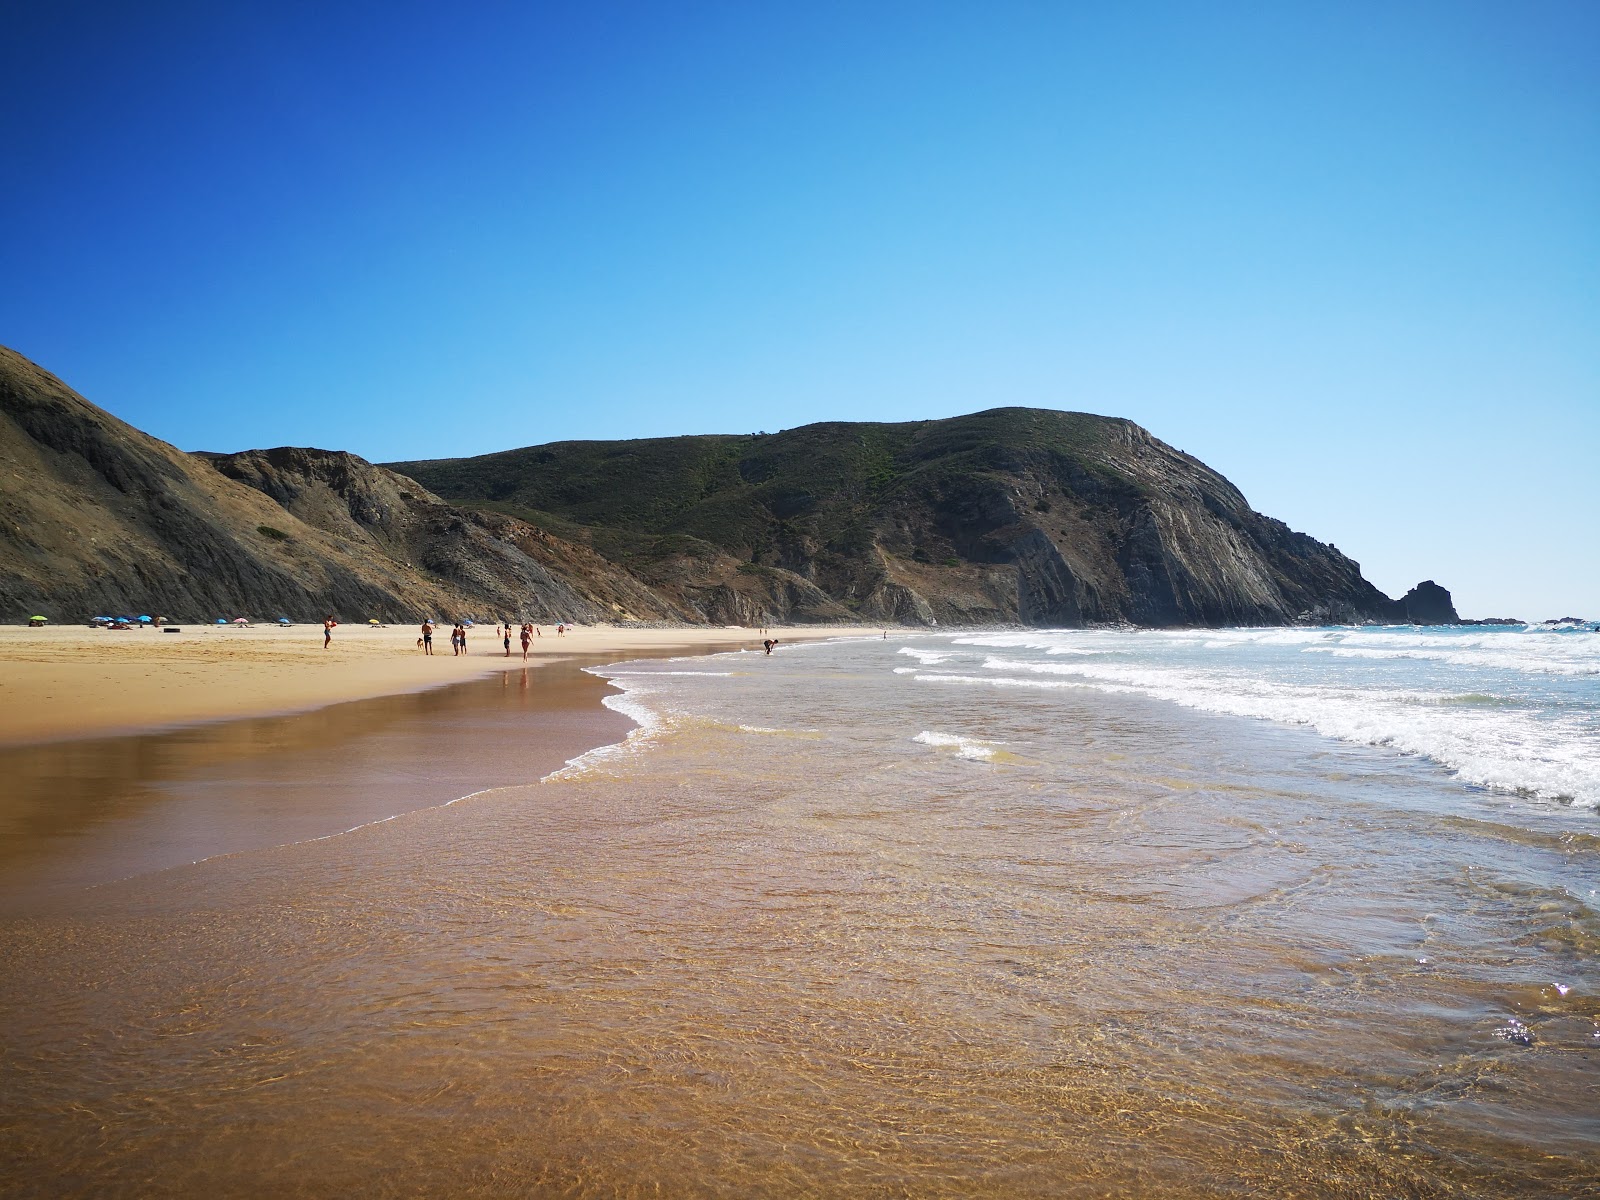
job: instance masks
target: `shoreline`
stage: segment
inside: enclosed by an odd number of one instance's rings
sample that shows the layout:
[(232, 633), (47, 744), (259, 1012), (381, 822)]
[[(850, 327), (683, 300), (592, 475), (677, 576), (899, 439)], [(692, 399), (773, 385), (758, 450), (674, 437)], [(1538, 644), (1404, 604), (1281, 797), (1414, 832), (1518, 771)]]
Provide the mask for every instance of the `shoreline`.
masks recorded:
[[(336, 703), (321, 709), (278, 715), (221, 719), (143, 733), (0, 747), (0, 772), (12, 782), (0, 806), (0, 918), (98, 902), (85, 891), (216, 858), (315, 842), (503, 788), (528, 786), (587, 752), (626, 740), (636, 722), (601, 703), (615, 688), (584, 670), (611, 655), (554, 656), (423, 690)], [(641, 657), (672, 655), (673, 647), (640, 651)], [(447, 745), (431, 736), (441, 728), (450, 731)]]
[[(656, 637), (549, 650), (526, 660), (483, 654), (467, 673), (396, 691), (283, 712), (217, 716), (128, 732), (83, 730), (76, 736), (0, 746), (0, 773), (12, 781), (0, 806), (0, 920), (96, 906), (88, 891), (228, 856), (313, 843), (504, 789), (535, 786), (586, 754), (627, 742), (640, 723), (603, 702), (618, 686), (589, 673), (588, 668), (621, 661), (719, 653), (745, 645), (737, 630), (717, 630), (693, 641)], [(381, 788), (371, 787), (374, 770), (387, 780)], [(444, 745), (434, 737), (441, 728), (450, 731)]]
[[(448, 629), (434, 633), (435, 654), (427, 657), (417, 647), (414, 627), (339, 627), (327, 652), (322, 649), (320, 626), (283, 627), (184, 626), (178, 635), (152, 629), (113, 631), (73, 627), (50, 628), (0, 627), (0, 749), (153, 733), (232, 720), (294, 715), (353, 701), (428, 691), (515, 668), (540, 666), (575, 656), (602, 661), (673, 651), (704, 653), (760, 646), (763, 634), (748, 628), (675, 627), (642, 629), (605, 626), (575, 627), (562, 637), (549, 630), (534, 639), (525, 664), (516, 641), (507, 659), (490, 627), (476, 627), (463, 657), (449, 654)], [(779, 641), (876, 636), (878, 631), (858, 626), (778, 628)]]

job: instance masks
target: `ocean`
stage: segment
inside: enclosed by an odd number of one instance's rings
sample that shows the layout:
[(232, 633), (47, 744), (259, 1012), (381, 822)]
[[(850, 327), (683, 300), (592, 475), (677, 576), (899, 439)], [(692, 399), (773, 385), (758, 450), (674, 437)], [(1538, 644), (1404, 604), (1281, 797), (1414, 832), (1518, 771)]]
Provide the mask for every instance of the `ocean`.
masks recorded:
[(397, 1194), (628, 1196), (1593, 1196), (1600, 1177), (1600, 634), (1540, 628), (956, 632), (780, 645), (779, 649), (589, 667), (617, 689), (604, 702), (638, 723), (625, 741), (582, 753), (556, 771), (330, 838), (229, 856), (139, 879), (5, 929), (8, 1097), (0, 1111), (18, 1163), (46, 1163), (102, 1194)]

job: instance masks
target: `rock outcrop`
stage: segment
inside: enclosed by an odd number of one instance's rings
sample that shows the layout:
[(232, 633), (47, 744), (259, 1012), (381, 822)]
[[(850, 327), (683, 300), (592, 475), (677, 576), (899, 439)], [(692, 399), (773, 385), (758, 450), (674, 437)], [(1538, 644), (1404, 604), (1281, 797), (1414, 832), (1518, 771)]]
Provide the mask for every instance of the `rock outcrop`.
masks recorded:
[(1449, 591), (1430, 579), (1418, 584), (1396, 603), (1394, 618), (1397, 623), (1409, 623), (1422, 625), (1459, 624), (1461, 620), (1456, 611)]

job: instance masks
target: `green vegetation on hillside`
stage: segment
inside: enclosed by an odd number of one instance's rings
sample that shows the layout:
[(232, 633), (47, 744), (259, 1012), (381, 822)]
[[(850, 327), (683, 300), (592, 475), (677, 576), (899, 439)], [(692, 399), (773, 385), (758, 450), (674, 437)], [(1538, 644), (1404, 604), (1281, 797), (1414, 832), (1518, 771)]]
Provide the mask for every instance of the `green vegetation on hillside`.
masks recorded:
[(1127, 423), (1088, 414), (1005, 408), (944, 421), (893, 423), (820, 423), (769, 435), (708, 435), (612, 442), (563, 442), (464, 459), (394, 463), (389, 466), (451, 501), (474, 502), (547, 525), (568, 538), (580, 529), (597, 550), (613, 558), (666, 553), (643, 535), (684, 534), (748, 560), (779, 553), (783, 540), (811, 536), (843, 553), (859, 552), (873, 538), (869, 514), (890, 504), (906, 488), (947, 493), (961, 480), (1057, 459), (1123, 488), (1137, 487), (1108, 471), (1096, 453), (1110, 430)]

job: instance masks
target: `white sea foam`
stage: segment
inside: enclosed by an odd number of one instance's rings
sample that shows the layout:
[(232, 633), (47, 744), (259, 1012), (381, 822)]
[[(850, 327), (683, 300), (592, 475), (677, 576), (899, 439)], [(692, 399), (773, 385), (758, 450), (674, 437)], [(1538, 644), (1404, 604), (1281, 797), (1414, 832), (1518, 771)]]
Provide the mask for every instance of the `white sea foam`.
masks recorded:
[(899, 648), (898, 653), (904, 655), (912, 657), (926, 665), (933, 665), (947, 661), (954, 656), (951, 652), (926, 650), (919, 647), (904, 646)]
[(1045, 690), (1074, 689), (1117, 690), (1131, 691), (1135, 689), (1115, 689), (1107, 685), (1099, 685), (1084, 681), (1050, 680), (989, 676), (977, 676), (937, 673), (919, 673), (914, 677), (916, 682), (928, 682), (999, 687), (1012, 687)]
[[(916, 679), (944, 683), (989, 683), (998, 687), (1081, 685), (1111, 692), (1134, 692), (1199, 710), (1310, 727), (1324, 736), (1429, 757), (1471, 784), (1555, 797), (1586, 808), (1600, 804), (1600, 750), (1591, 719), (1521, 710), (1517, 705), (1485, 705), (1483, 692), (1384, 688), (1365, 680), (1349, 686), (1291, 682), (1234, 666), (1182, 667), (1161, 663), (1043, 662), (990, 655), (981, 665), (995, 676), (919, 674)], [(1018, 676), (1047, 676), (1048, 680), (1032, 680)]]
[[(567, 761), (565, 765), (543, 777), (540, 782), (579, 779), (598, 764), (643, 750), (658, 737), (667, 724), (664, 716), (644, 701), (649, 685), (631, 681), (617, 684), (624, 691), (602, 698), (602, 705), (629, 718), (636, 724), (623, 741), (594, 748)], [(585, 668), (586, 672), (609, 680), (616, 676), (642, 676), (650, 673), (619, 671), (609, 668)], [(725, 674), (698, 672), (657, 672), (664, 675)]]
[(701, 677), (731, 677), (736, 673), (729, 671), (662, 670), (627, 670), (607, 668), (604, 673), (604, 677), (631, 676), (662, 677), (678, 676)]
[(1448, 648), (1428, 648), (1399, 645), (1377, 646), (1307, 646), (1304, 652), (1329, 654), (1335, 657), (1387, 661), (1408, 659), (1446, 663), (1458, 666), (1576, 676), (1600, 675), (1600, 655), (1574, 655), (1558, 656), (1525, 647), (1474, 649), (1470, 643), (1464, 641)]
[(957, 758), (976, 761), (992, 761), (999, 751), (1001, 743), (934, 731), (923, 731), (910, 740), (917, 743), (938, 749), (953, 749)]

